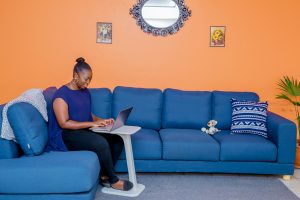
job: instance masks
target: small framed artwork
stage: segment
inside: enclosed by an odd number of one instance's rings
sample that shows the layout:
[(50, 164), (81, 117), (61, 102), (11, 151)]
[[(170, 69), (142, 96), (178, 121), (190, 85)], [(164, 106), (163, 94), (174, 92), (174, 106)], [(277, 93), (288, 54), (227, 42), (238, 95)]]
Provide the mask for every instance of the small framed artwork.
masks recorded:
[(98, 43), (104, 43), (111, 44), (112, 42), (112, 23), (101, 22), (97, 22), (97, 28), (96, 26), (97, 30), (96, 41)]
[(225, 47), (225, 34), (226, 26), (210, 26), (210, 47)]

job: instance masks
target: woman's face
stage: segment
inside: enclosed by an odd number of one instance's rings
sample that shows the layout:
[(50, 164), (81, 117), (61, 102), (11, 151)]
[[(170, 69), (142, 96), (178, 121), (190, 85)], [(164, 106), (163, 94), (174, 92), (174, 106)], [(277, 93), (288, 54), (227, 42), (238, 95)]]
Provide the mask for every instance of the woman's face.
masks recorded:
[(77, 86), (79, 89), (83, 89), (87, 88), (90, 82), (91, 82), (92, 76), (92, 72), (93, 71), (84, 69), (79, 72), (80, 73), (75, 73), (75, 76), (74, 77), (76, 81), (75, 82)]

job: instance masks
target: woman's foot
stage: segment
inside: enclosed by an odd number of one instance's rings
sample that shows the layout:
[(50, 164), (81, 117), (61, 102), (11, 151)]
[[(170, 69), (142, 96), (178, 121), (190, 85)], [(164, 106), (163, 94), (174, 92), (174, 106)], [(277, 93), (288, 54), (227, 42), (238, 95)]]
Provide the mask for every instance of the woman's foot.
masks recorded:
[(111, 184), (112, 189), (113, 188), (119, 190), (127, 191), (131, 189), (132, 189), (133, 185), (130, 181), (124, 180), (120, 180), (116, 182), (117, 183)]
[(109, 177), (105, 176), (101, 176), (100, 179), (100, 183), (102, 186), (110, 188), (111, 186), (111, 184), (109, 182)]

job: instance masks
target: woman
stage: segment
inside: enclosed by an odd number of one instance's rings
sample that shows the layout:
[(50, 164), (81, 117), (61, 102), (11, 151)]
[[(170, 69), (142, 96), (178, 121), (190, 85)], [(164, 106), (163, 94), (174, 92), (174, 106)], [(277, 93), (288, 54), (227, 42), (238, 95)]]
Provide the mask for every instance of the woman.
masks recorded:
[(91, 113), (91, 96), (87, 87), (91, 81), (92, 77), (92, 71), (90, 66), (85, 62), (84, 58), (79, 58), (75, 61), (78, 63), (74, 66), (73, 73), (73, 77), (72, 81), (61, 87), (55, 92), (53, 99), (52, 108), (49, 121), (49, 142), (46, 151), (57, 150), (64, 151), (71, 150), (69, 151), (88, 150), (96, 153), (100, 162), (101, 168), (100, 177), (99, 179), (101, 184), (107, 187), (111, 187), (115, 189), (127, 191), (131, 189), (133, 185), (130, 181), (124, 180), (120, 180), (116, 175), (113, 168), (123, 148), (123, 142), (120, 136), (117, 135), (96, 133), (89, 130), (88, 128), (103, 126), (114, 123), (113, 119), (102, 119), (96, 116)]

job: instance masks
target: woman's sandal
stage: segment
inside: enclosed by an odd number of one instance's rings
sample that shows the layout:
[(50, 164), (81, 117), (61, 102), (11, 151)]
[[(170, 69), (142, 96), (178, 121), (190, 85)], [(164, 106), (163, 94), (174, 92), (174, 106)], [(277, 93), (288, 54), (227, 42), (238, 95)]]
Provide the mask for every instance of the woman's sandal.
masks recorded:
[(126, 180), (121, 180), (125, 183), (123, 183), (123, 187), (122, 189), (116, 188), (115, 189), (112, 185), (114, 184), (109, 183), (108, 179), (100, 179), (100, 183), (103, 187), (112, 188), (117, 190), (128, 191), (131, 189), (132, 189), (133, 185), (130, 181)]
[(123, 188), (122, 189), (116, 188), (115, 189), (112, 185), (114, 184), (110, 184), (110, 186), (114, 189), (118, 190), (127, 191), (131, 190), (133, 187), (133, 183), (127, 180), (120, 180), (124, 182), (123, 184)]

